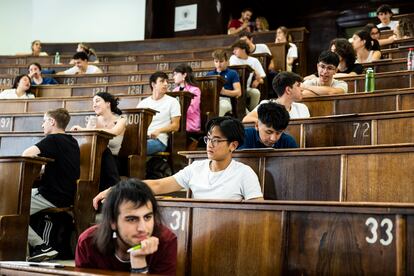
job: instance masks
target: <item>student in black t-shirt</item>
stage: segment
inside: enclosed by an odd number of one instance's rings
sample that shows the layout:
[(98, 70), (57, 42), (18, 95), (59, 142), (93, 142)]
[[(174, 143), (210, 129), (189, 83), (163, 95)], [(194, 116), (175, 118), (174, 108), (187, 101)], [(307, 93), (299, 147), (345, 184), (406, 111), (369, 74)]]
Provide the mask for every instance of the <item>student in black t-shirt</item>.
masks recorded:
[[(38, 188), (33, 188), (32, 191), (30, 211), (30, 215), (51, 207), (66, 207), (73, 205), (76, 189), (76, 182), (80, 175), (80, 151), (78, 143), (71, 135), (65, 134), (65, 129), (70, 120), (70, 115), (66, 109), (60, 108), (45, 113), (42, 126), (46, 137), (35, 145), (28, 148), (23, 152), (22, 156), (39, 156), (54, 159), (54, 162), (51, 162), (46, 165)], [(35, 233), (33, 229), (29, 226), (28, 240), (34, 251), (27, 261), (41, 261), (53, 258), (59, 253), (48, 245)]]

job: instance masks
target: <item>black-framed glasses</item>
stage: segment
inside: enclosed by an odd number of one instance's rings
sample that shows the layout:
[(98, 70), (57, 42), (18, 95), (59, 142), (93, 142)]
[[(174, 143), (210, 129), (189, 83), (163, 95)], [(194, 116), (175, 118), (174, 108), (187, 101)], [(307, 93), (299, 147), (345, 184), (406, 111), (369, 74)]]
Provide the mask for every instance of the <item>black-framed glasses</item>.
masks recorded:
[(324, 70), (331, 71), (335, 71), (336, 69), (336, 67), (332, 65), (327, 65), (323, 63), (318, 63), (318, 67), (323, 71)]
[(213, 147), (218, 146), (216, 145), (220, 142), (228, 141), (228, 139), (227, 139), (211, 138), (207, 136), (203, 136), (205, 137), (203, 139), (206, 144), (209, 142), (210, 142)]

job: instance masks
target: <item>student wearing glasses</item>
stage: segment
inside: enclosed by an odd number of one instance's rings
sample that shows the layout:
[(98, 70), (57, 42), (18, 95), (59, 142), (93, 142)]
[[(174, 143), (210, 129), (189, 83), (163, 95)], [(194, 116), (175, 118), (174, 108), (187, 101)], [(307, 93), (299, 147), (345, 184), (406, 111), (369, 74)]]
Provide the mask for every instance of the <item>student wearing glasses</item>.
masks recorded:
[(330, 51), (323, 51), (320, 55), (318, 59), (317, 69), (319, 78), (310, 79), (306, 80), (302, 83), (301, 88), (303, 89), (302, 94), (304, 97), (324, 95), (343, 94), (348, 92), (348, 86), (346, 82), (339, 80), (333, 78), (337, 71), (337, 68), (339, 64), (339, 58), (337, 54)]
[[(191, 189), (194, 199), (213, 199), (258, 200), (263, 199), (263, 197), (257, 175), (249, 166), (232, 159), (232, 154), (244, 141), (244, 129), (242, 124), (236, 119), (228, 117), (218, 117), (209, 121), (206, 126), (208, 133), (205, 139), (207, 145), (206, 150), (208, 159), (195, 161), (174, 175), (169, 177), (155, 180), (146, 180), (144, 181), (152, 190), (156, 195), (174, 192), (183, 189)], [(100, 201), (106, 198), (110, 189), (107, 189), (96, 196), (93, 201), (94, 208), (97, 208)]]

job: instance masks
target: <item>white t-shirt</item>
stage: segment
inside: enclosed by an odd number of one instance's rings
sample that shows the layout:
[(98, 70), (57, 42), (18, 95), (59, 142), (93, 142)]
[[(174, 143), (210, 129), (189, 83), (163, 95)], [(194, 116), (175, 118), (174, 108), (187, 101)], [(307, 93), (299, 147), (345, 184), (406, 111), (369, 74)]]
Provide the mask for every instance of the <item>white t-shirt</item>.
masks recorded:
[(291, 43), (289, 43), (290, 46), (287, 53), (287, 57), (296, 58), (298, 57), (298, 53), (297, 46), (295, 44)]
[[(168, 126), (170, 124), (173, 117), (181, 116), (180, 105), (176, 98), (172, 97), (168, 95), (164, 95), (161, 99), (157, 100), (153, 100), (151, 96), (145, 99), (138, 103), (137, 108), (150, 108), (158, 111), (153, 117), (150, 125), (148, 129), (148, 135), (157, 129)], [(169, 144), (168, 143), (168, 133), (160, 133), (157, 138), (165, 145)]]
[[(291, 110), (289, 112), (290, 119), (309, 118), (310, 116), (309, 110), (305, 104), (300, 103), (292, 102), (291, 106)], [(254, 111), (258, 112), (257, 111), (259, 106), (262, 104), (270, 102), (276, 102), (275, 98), (270, 100), (262, 100), (259, 104), (259, 105), (255, 107)]]
[[(230, 66), (235, 65), (247, 65), (251, 66), (254, 70), (256, 72), (263, 78), (266, 77), (265, 71), (264, 70), (259, 60), (256, 58), (250, 56), (249, 55), (247, 59), (241, 59), (234, 55), (232, 55), (229, 60), (229, 62)], [(249, 76), (247, 83), (247, 88), (250, 88), (251, 86), (252, 81), (254, 73), (252, 72)]]
[[(85, 73), (85, 74), (89, 74), (102, 73), (102, 70), (96, 66), (92, 65), (88, 65), (87, 69)], [(78, 74), (80, 71), (80, 69), (76, 66), (73, 67), (64, 71), (64, 74), (70, 74), (70, 75), (74, 74)]]
[(263, 196), (257, 176), (251, 167), (237, 161), (233, 160), (225, 170), (218, 172), (211, 172), (209, 165), (212, 160), (206, 159), (207, 160), (195, 161), (193, 163), (181, 170), (173, 176), (180, 186), (186, 189), (191, 189), (193, 194), (193, 198), (198, 199), (246, 199), (246, 200)]
[(255, 51), (250, 54), (257, 54), (266, 53), (270, 55), (272, 55), (270, 50), (266, 44), (255, 44)]
[(398, 21), (392, 21), (392, 19), (388, 25), (385, 25), (382, 23), (377, 24), (377, 27), (380, 28), (388, 27), (392, 30), (393, 30), (397, 27), (398, 23)]
[[(333, 79), (331, 84), (330, 87), (337, 88), (341, 88), (346, 94), (348, 91), (348, 85), (345, 81)], [(319, 78), (315, 78), (307, 80), (306, 80), (302, 83), (304, 84), (312, 86), (322, 86), (319, 82)]]
[(0, 93), (0, 99), (25, 99), (34, 98), (36, 97), (32, 94), (31, 93), (27, 94), (27, 93), (19, 97), (17, 96), (16, 89), (6, 89)]

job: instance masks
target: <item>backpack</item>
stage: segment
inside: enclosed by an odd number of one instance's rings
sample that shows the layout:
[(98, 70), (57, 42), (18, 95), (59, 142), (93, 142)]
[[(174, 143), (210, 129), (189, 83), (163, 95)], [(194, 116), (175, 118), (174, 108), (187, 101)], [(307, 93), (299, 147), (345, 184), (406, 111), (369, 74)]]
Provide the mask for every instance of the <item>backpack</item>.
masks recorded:
[(56, 258), (59, 259), (73, 259), (76, 245), (76, 236), (74, 222), (73, 218), (70, 214), (66, 212), (50, 213), (43, 212), (39, 212), (30, 216), (30, 225), (35, 232), (41, 237), (46, 244), (50, 246), (54, 249), (59, 252)]
[(146, 164), (146, 179), (158, 179), (170, 176), (172, 175), (172, 170), (166, 158), (155, 156), (149, 159)]

